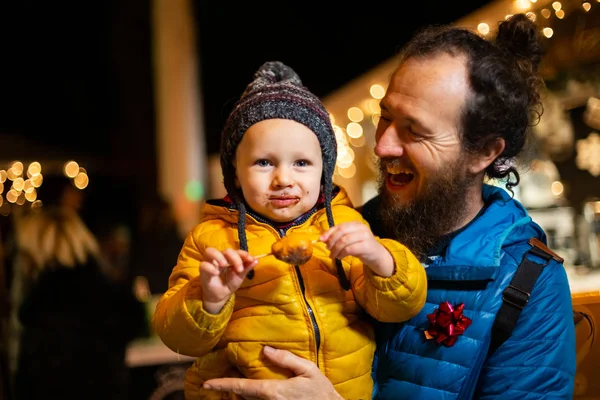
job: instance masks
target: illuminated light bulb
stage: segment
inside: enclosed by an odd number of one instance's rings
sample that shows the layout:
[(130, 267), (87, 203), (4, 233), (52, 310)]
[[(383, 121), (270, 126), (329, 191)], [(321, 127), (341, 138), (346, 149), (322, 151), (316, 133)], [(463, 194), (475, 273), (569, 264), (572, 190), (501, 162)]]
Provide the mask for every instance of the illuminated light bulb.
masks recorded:
[(542, 9), (541, 12), (540, 12), (543, 17), (547, 19), (550, 18), (551, 14), (551, 12), (550, 10), (545, 8), (546, 9)]
[(42, 169), (41, 166), (42, 165), (38, 162), (33, 162), (28, 166), (27, 175), (29, 178), (36, 175), (40, 174)]
[(370, 93), (372, 97), (376, 99), (380, 99), (384, 97), (385, 93), (385, 89), (381, 85), (377, 84), (375, 84), (370, 87)]
[(367, 107), (366, 107), (371, 113), (372, 114), (377, 114), (381, 112), (380, 104), (378, 100), (374, 99), (371, 99), (367, 101)]
[(548, 27), (547, 27), (542, 30), (542, 31), (545, 37), (547, 38), (551, 38), (553, 36), (553, 32), (552, 28)]
[(556, 11), (556, 14), (557, 18), (562, 19), (564, 18), (565, 14), (564, 10), (560, 10)]
[(32, 203), (31, 207), (34, 209), (35, 209), (39, 208), (43, 206), (43, 204), (41, 200), (36, 200)]
[(7, 178), (12, 181), (17, 178), (20, 174), (17, 174), (13, 168), (10, 168), (7, 172)]
[(19, 161), (15, 161), (17, 162), (14, 162), (11, 168), (14, 171), (15, 175), (20, 176), (23, 172), (24, 167), (22, 162)]
[(358, 107), (352, 107), (348, 109), (347, 114), (348, 118), (352, 121), (355, 122), (359, 122), (363, 120), (364, 116), (363, 111)]
[(33, 187), (31, 192), (25, 192), (25, 199), (29, 201), (30, 202), (34, 202), (37, 198), (37, 193)]
[(88, 186), (89, 182), (89, 178), (87, 174), (83, 173), (78, 173), (74, 179), (73, 181), (76, 187), (81, 190), (86, 188)]
[(64, 173), (67, 177), (71, 178), (75, 178), (79, 172), (79, 166), (77, 162), (73, 161), (68, 161), (64, 166)]
[(583, 10), (584, 9), (587, 13), (591, 8), (591, 4), (589, 2), (586, 2), (582, 3)]
[(375, 127), (377, 127), (378, 124), (380, 119), (380, 115), (378, 114), (374, 114), (371, 119), (372, 119), (372, 122)]
[(11, 189), (6, 195), (6, 200), (11, 203), (15, 203), (19, 195), (14, 189)]
[(29, 193), (35, 190), (35, 189), (30, 179), (28, 179), (24, 181), (23, 189), (22, 189), (25, 193)]
[(25, 194), (23, 192), (17, 197), (16, 203), (17, 205), (21, 206), (26, 203)]
[(531, 4), (530, 5), (530, 0), (516, 0), (516, 7), (522, 10), (525, 10), (530, 8)]
[(4, 170), (0, 170), (0, 183), (4, 183), (6, 181), (7, 177), (7, 172)]
[(356, 138), (362, 135), (363, 133), (363, 129), (361, 125), (355, 122), (352, 122), (347, 125), (346, 130), (348, 136), (352, 138)]
[(350, 144), (355, 147), (363, 147), (366, 143), (365, 135), (364, 134), (356, 138), (350, 137), (349, 140)]
[(23, 178), (19, 177), (13, 181), (13, 186), (12, 184), (13, 189), (14, 189), (19, 192), (23, 190), (24, 186), (24, 182)]
[(43, 182), (43, 177), (42, 173), (31, 178), (32, 187), (39, 188)]
[(552, 6), (555, 11), (557, 11), (561, 10), (562, 6), (562, 4), (560, 2), (556, 1), (552, 3)]
[(351, 164), (346, 168), (340, 168), (338, 172), (341, 177), (348, 179), (353, 178), (356, 173), (356, 168), (355, 164)]
[(563, 194), (564, 190), (564, 185), (559, 181), (554, 181), (551, 185), (551, 191), (555, 197), (559, 197)]
[(4, 184), (0, 182), (0, 194), (3, 193), (4, 188)]
[(490, 29), (488, 24), (486, 23), (480, 23), (477, 27), (478, 32), (482, 34), (482, 35), (486, 35), (489, 33)]

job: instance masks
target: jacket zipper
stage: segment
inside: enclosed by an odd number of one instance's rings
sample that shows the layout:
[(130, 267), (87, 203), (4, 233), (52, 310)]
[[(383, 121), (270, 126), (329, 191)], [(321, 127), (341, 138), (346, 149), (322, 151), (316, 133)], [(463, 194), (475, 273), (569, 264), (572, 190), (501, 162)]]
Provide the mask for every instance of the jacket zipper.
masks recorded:
[[(319, 364), (320, 334), (320, 330), (315, 317), (314, 312), (308, 301), (306, 297), (306, 292), (303, 278), (299, 266), (294, 266), (301, 290), (302, 294), (312, 325), (314, 331), (316, 347), (316, 361), (317, 367)], [(280, 237), (285, 236), (286, 230), (278, 229), (278, 233)]]
[(318, 325), (313, 311), (306, 297), (305, 287), (304, 283), (299, 266), (295, 266), (295, 270), (298, 278), (302, 293), (305, 304), (314, 330), (316, 346), (316, 363), (319, 367), (319, 359), (320, 337), (320, 330)]

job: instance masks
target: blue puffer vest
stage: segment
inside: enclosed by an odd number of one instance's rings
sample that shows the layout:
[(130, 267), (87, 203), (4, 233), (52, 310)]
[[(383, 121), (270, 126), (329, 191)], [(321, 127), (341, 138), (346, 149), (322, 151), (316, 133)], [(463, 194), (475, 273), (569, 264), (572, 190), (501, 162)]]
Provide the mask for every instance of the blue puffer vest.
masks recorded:
[[(502, 302), (502, 292), (510, 282), (526, 250), (530, 248), (527, 242), (532, 236), (546, 242), (545, 233), (529, 216), (521, 204), (511, 198), (503, 189), (485, 185), (482, 193), (487, 207), (482, 214), (451, 240), (445, 254), (427, 265), (428, 287), (427, 303), (417, 316), (402, 324), (380, 324), (377, 329), (378, 347), (373, 371), (375, 383), (373, 399), (470, 399), (474, 398), (533, 399), (571, 399), (575, 369), (575, 342), (570, 291), (566, 274), (562, 265), (552, 261), (543, 270), (510, 338), (492, 354), (488, 355), (492, 326), (497, 312)], [(454, 305), (465, 303), (464, 314), (473, 322), (451, 348), (426, 339), (424, 332), (429, 326), (427, 315), (435, 311), (445, 300)], [(379, 199), (375, 198), (363, 206), (363, 213), (377, 234), (376, 208)]]

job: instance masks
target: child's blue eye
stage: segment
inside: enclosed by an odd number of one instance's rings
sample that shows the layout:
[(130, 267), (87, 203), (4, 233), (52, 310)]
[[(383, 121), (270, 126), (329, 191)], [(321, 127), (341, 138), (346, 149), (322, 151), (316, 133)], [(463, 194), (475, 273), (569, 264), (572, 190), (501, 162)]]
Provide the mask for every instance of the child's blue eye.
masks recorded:
[(305, 160), (298, 160), (297, 162), (296, 160), (296, 165), (302, 167), (304, 167), (310, 165), (309, 161)]
[(258, 166), (263, 167), (269, 166), (270, 164), (270, 162), (268, 160), (264, 159), (258, 159), (255, 164)]

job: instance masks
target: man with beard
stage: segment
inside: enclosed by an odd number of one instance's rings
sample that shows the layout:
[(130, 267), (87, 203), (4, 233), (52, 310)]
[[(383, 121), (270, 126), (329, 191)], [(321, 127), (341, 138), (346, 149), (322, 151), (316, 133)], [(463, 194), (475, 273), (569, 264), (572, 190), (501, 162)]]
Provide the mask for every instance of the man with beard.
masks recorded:
[[(376, 235), (395, 238), (409, 247), (426, 267), (428, 282), (427, 303), (419, 314), (403, 324), (379, 324), (377, 352), (374, 367), (374, 399), (457, 399), (486, 398), (569, 399), (573, 395), (575, 367), (575, 342), (570, 289), (560, 258), (545, 247), (545, 233), (528, 215), (524, 207), (502, 188), (485, 184), (485, 179), (506, 179), (508, 192), (520, 182), (514, 159), (521, 154), (531, 127), (541, 116), (539, 90), (543, 82), (537, 71), (541, 60), (541, 45), (535, 24), (521, 13), (500, 22), (495, 40), (489, 41), (468, 30), (452, 27), (434, 27), (420, 32), (405, 47), (381, 104), (381, 117), (377, 128), (375, 153), (380, 159), (381, 180), (379, 196), (365, 204), (362, 211)], [(296, 376), (284, 381), (215, 380), (206, 382), (211, 388), (263, 399), (340, 399), (316, 366), (280, 350), (265, 348), (264, 355), (276, 364), (291, 369)], [(522, 292), (523, 281), (533, 288)]]

